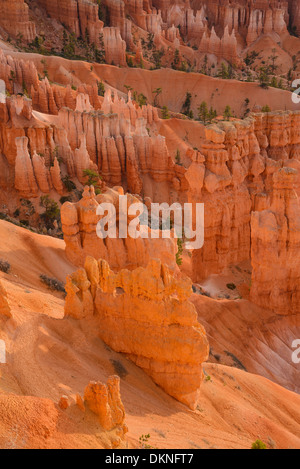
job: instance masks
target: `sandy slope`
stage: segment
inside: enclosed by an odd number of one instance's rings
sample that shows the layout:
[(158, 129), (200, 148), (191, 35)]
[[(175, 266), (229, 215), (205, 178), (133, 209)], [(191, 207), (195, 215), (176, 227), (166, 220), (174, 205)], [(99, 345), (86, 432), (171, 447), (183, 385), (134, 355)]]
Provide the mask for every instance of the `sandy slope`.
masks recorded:
[[(108, 376), (117, 372), (121, 374), (121, 394), (125, 406), (129, 431), (129, 447), (137, 447), (139, 436), (150, 432), (150, 444), (159, 448), (247, 448), (259, 437), (271, 447), (300, 448), (300, 396), (293, 393), (261, 377), (233, 368), (217, 364), (205, 364), (207, 380), (203, 383), (201, 397), (197, 411), (192, 412), (168, 396), (160, 389), (139, 369), (123, 356), (112, 351), (94, 335), (92, 324), (86, 324), (63, 318), (64, 298), (59, 294), (53, 294), (40, 283), (39, 274), (44, 273), (62, 280), (73, 268), (64, 257), (64, 241), (40, 236), (1, 221), (0, 226), (0, 236), (2, 240), (0, 259), (7, 260), (12, 264), (11, 274), (1, 274), (2, 281), (7, 290), (13, 316), (10, 320), (0, 320), (0, 338), (7, 342), (7, 365), (0, 365), (0, 448), (29, 447), (109, 447), (108, 435), (102, 433), (93, 415), (81, 413), (74, 405), (65, 412), (59, 410), (56, 404), (62, 394), (67, 394), (74, 403), (76, 393), (81, 393), (90, 380), (106, 380)], [(217, 339), (229, 351), (232, 338), (226, 325), (222, 339), (220, 323), (229, 310), (237, 311), (229, 302), (223, 310), (223, 302), (203, 302), (203, 297), (196, 297), (197, 307), (201, 301), (203, 318), (212, 338), (215, 327)], [(237, 340), (246, 333), (242, 311), (244, 311), (242, 301), (239, 306), (241, 317), (235, 323), (230, 316), (231, 328), (238, 331), (232, 334)]]
[[(291, 92), (274, 88), (264, 89), (257, 83), (242, 82), (237, 80), (225, 80), (196, 73), (189, 73), (177, 71), (170, 69), (161, 69), (152, 71), (141, 69), (123, 68), (107, 65), (94, 64), (91, 70), (91, 64), (86, 62), (69, 60), (55, 56), (45, 57), (38, 54), (14, 52), (8, 54), (19, 59), (32, 60), (41, 76), (46, 68), (51, 81), (62, 85), (70, 84), (77, 86), (82, 83), (94, 84), (101, 79), (108, 86), (124, 94), (128, 94), (124, 85), (130, 86), (139, 93), (143, 93), (148, 99), (149, 103), (153, 103), (153, 89), (162, 88), (162, 93), (159, 98), (159, 103), (161, 107), (165, 105), (175, 112), (181, 112), (182, 106), (185, 100), (187, 91), (192, 94), (191, 107), (197, 117), (197, 109), (202, 101), (206, 101), (209, 107), (212, 106), (219, 114), (223, 114), (225, 107), (229, 105), (238, 118), (243, 117), (247, 106), (252, 111), (258, 106), (262, 107), (268, 105), (272, 111), (279, 110), (300, 110), (300, 104), (293, 104)], [(244, 102), (247, 97), (250, 101), (249, 105)], [(173, 86), (166, 86), (170, 82)]]
[(246, 300), (221, 300), (217, 301), (207, 298), (194, 295), (193, 301), (197, 308), (199, 315), (199, 321), (206, 327), (212, 352), (211, 360), (216, 361), (212, 355), (216, 355), (220, 362), (230, 365), (237, 365), (251, 373), (257, 373), (295, 392), (300, 392), (300, 367), (292, 362), (292, 342), (300, 337), (300, 315), (283, 316), (277, 315), (269, 311), (265, 311)]
[[(249, 107), (252, 111), (254, 106), (263, 106), (268, 105), (273, 111), (278, 110), (296, 110), (300, 109), (299, 105), (293, 104), (290, 92), (272, 88), (266, 90), (260, 87), (258, 83), (250, 83), (233, 80), (223, 80), (219, 78), (214, 78), (196, 73), (190, 73), (180, 72), (169, 69), (162, 69), (154, 71), (150, 71), (139, 69), (121, 69), (109, 66), (95, 65), (95, 72), (110, 85), (124, 92), (124, 85), (128, 85), (140, 93), (143, 93), (151, 102), (153, 99), (152, 91), (160, 87), (164, 90), (160, 96), (160, 105), (166, 105), (173, 111), (180, 112), (187, 92), (192, 93), (192, 109), (197, 116), (197, 109), (200, 105), (202, 101), (206, 101), (209, 107), (212, 106), (218, 113), (222, 114), (226, 106), (230, 105), (237, 117), (242, 117), (245, 111), (245, 100), (247, 97), (250, 101)], [(167, 83), (172, 83), (172, 86), (166, 86)]]

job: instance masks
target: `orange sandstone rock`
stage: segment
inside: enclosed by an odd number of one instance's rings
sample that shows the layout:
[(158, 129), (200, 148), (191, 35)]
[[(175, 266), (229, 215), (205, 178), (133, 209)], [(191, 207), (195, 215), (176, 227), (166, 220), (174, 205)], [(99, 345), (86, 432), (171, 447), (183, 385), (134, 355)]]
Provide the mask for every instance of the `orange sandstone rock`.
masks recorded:
[(7, 294), (5, 289), (2, 283), (0, 281), (0, 316), (2, 315), (7, 317), (10, 318), (11, 316), (11, 309), (8, 302), (7, 298)]
[[(115, 351), (127, 354), (129, 358), (151, 376), (153, 380), (169, 394), (193, 409), (196, 407), (202, 378), (202, 363), (208, 358), (208, 342), (204, 328), (198, 323), (196, 309), (188, 300), (192, 293), (192, 282), (188, 279), (175, 280), (167, 266), (156, 260), (152, 259), (146, 268), (140, 267), (134, 271), (122, 270), (116, 274), (110, 270), (108, 263), (103, 260), (96, 261), (93, 257), (87, 257), (84, 268), (68, 277), (67, 296), (65, 306), (65, 315), (82, 318), (87, 284), (85, 279), (89, 277), (89, 291), (94, 300), (94, 319), (97, 325), (99, 336)], [(78, 276), (84, 277), (83, 287), (78, 283)], [(101, 392), (106, 396), (105, 388), (101, 388)], [(77, 298), (73, 302), (74, 292)]]
[(78, 394), (76, 396), (76, 404), (79, 408), (81, 411), (85, 412), (86, 409), (85, 408), (84, 401), (82, 397)]
[(73, 317), (77, 319), (82, 319), (93, 315), (94, 311), (93, 298), (90, 290), (91, 284), (88, 279), (86, 271), (82, 268), (70, 276), (67, 277), (66, 290), (67, 293), (65, 309), (66, 311), (66, 315)]
[[(67, 202), (62, 206), (61, 213), (62, 226), (66, 248), (66, 253), (71, 262), (79, 266), (83, 266), (85, 262), (86, 256), (100, 257), (108, 262), (115, 269), (128, 268), (133, 269), (139, 266), (146, 267), (151, 257), (155, 257), (160, 258), (162, 262), (167, 264), (172, 270), (176, 270), (176, 256), (177, 248), (175, 239), (151, 239), (150, 234), (148, 238), (143, 238), (133, 239), (129, 237), (122, 239), (118, 238), (119, 226), (119, 195), (124, 195), (124, 191), (121, 187), (107, 190), (104, 194), (96, 195), (93, 187), (86, 187), (83, 194), (83, 198), (76, 204)], [(97, 225), (101, 218), (95, 213), (100, 203), (111, 203), (115, 206), (117, 221), (117, 239), (102, 239), (97, 236)], [(134, 203), (141, 203), (140, 199), (128, 194), (128, 206)]]
[(69, 409), (68, 408), (69, 406), (68, 397), (64, 395), (60, 398), (59, 403), (59, 407), (63, 410)]
[(7, 91), (11, 93), (16, 93), (23, 92), (23, 85), (25, 84), (26, 88), (30, 91), (31, 86), (37, 87), (39, 82), (38, 73), (36, 68), (34, 64), (31, 60), (25, 60), (13, 57), (10, 55), (5, 55), (2, 49), (0, 49), (0, 79), (4, 80), (6, 84)]
[(84, 394), (84, 401), (90, 410), (98, 416), (101, 426), (107, 431), (113, 430), (117, 427), (121, 432), (123, 437), (127, 431), (127, 428), (125, 424), (125, 409), (121, 400), (120, 391), (120, 378), (117, 376), (110, 376), (106, 385), (99, 382), (90, 382), (86, 388)]
[(32, 161), (29, 154), (28, 149), (28, 137), (20, 137), (16, 139), (17, 155), (15, 165), (15, 188), (23, 195), (29, 197), (36, 197), (38, 193), (38, 186), (35, 178)]

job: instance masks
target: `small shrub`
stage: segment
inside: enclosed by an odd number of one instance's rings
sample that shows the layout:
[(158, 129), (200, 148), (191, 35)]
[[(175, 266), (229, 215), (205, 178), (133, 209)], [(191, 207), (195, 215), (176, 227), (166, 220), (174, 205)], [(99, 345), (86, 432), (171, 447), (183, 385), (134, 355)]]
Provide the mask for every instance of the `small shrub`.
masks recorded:
[(223, 115), (224, 120), (229, 121), (233, 116), (231, 109), (231, 108), (228, 104), (225, 108)]
[(29, 221), (27, 220), (20, 220), (21, 225), (23, 225), (27, 227), (29, 227)]
[(141, 109), (144, 106), (146, 106), (148, 101), (146, 96), (144, 94), (140, 93), (137, 98), (137, 101)]
[(101, 81), (102, 82), (97, 82), (98, 90), (98, 95), (102, 97), (104, 97), (105, 91), (105, 87), (103, 82)]
[(167, 106), (163, 106), (162, 111), (162, 119), (166, 120), (169, 119), (170, 119), (170, 117), (169, 110)]
[(127, 55), (126, 58), (127, 65), (131, 68), (134, 68), (133, 58), (132, 57)]
[(271, 112), (271, 108), (267, 105), (265, 106), (263, 106), (262, 111), (263, 113), (267, 113)]
[(206, 297), (211, 298), (212, 297), (210, 293), (206, 291), (203, 291), (202, 295)]
[(228, 289), (234, 291), (232, 290), (236, 290), (236, 285), (232, 283), (228, 283), (230, 284), (227, 284), (227, 287)]
[(125, 379), (128, 374), (128, 372), (124, 366), (121, 362), (117, 360), (111, 359), (110, 361), (112, 364), (114, 368), (115, 372), (121, 379)]
[(266, 450), (267, 448), (266, 444), (262, 442), (262, 441), (258, 439), (258, 440), (255, 441), (252, 445), (252, 449), (255, 450)]
[(0, 271), (4, 272), (5, 273), (9, 273), (10, 269), (11, 269), (11, 265), (7, 262), (2, 260), (0, 260)]
[(51, 290), (60, 292), (65, 293), (66, 293), (65, 288), (63, 283), (56, 279), (52, 278), (49, 277), (43, 274), (40, 275), (40, 280)]
[(69, 176), (64, 176), (66, 177), (62, 178), (62, 181), (68, 192), (73, 192), (71, 191), (76, 190), (76, 186), (74, 182), (71, 180)]
[(181, 266), (183, 262), (182, 256), (183, 252), (183, 244), (182, 239), (178, 238), (177, 240), (178, 252), (176, 254), (176, 262), (178, 266)]
[(35, 213), (35, 209), (31, 201), (26, 199), (21, 199), (21, 205), (26, 208), (26, 216), (31, 216)]
[(154, 100), (154, 106), (157, 107), (158, 107), (158, 98), (159, 96), (162, 92), (162, 88), (157, 88), (153, 91), (152, 92), (154, 95), (155, 93)]
[(182, 165), (181, 160), (181, 155), (179, 149), (177, 149), (176, 156), (175, 155), (175, 160), (176, 164), (181, 165)]
[(228, 351), (224, 351), (224, 352), (228, 357), (232, 358), (233, 362), (233, 366), (246, 372), (247, 372), (247, 370), (245, 366), (243, 364), (235, 355)]
[(47, 195), (46, 196), (42, 196), (40, 200), (40, 206), (44, 208), (45, 208), (45, 212), (39, 216), (44, 220), (44, 221), (47, 227), (52, 228), (54, 220), (60, 220), (60, 210), (58, 204)]
[(185, 115), (191, 118), (191, 108), (192, 94), (189, 92), (187, 92), (186, 95), (185, 101), (184, 101), (181, 112)]
[(146, 434), (148, 435), (143, 435), (139, 438), (140, 446), (141, 449), (154, 449), (153, 446), (149, 445), (148, 443), (150, 438), (150, 434)]
[(101, 194), (101, 191), (100, 186), (102, 178), (97, 171), (91, 170), (92, 169), (87, 169), (83, 171), (83, 175), (86, 179), (86, 184), (89, 186), (94, 186), (96, 195)]

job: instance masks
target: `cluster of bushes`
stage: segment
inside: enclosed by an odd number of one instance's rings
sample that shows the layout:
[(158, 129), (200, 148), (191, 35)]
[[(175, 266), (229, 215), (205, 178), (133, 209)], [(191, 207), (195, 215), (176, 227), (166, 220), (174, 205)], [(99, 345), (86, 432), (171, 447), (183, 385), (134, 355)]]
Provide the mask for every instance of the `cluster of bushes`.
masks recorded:
[(9, 273), (11, 268), (11, 266), (9, 262), (5, 261), (0, 259), (0, 271), (4, 273)]
[[(66, 192), (70, 195), (63, 195), (58, 202), (51, 198), (49, 194), (41, 195), (39, 203), (40, 207), (44, 209), (40, 214), (36, 214), (36, 209), (31, 201), (27, 199), (20, 199), (20, 207), (16, 209), (12, 217), (5, 213), (0, 213), (0, 219), (7, 221), (21, 227), (26, 228), (31, 231), (36, 233), (45, 234), (45, 229), (49, 235), (53, 235), (62, 239), (62, 231), (60, 206), (67, 202), (73, 202), (79, 200), (82, 196), (83, 191), (78, 189), (76, 185), (68, 175), (65, 175), (62, 179)], [(89, 169), (83, 170), (84, 182), (85, 185), (94, 186), (96, 195), (101, 193), (102, 178), (97, 171)], [(33, 228), (33, 225), (39, 228)], [(20, 220), (23, 216), (25, 218)]]
[[(98, 46), (90, 41), (89, 33), (87, 28), (82, 37), (77, 38), (74, 33), (70, 33), (64, 28), (62, 39), (62, 48), (59, 50), (53, 48), (49, 49), (44, 46), (45, 40), (45, 36), (37, 36), (28, 46), (23, 49), (27, 52), (34, 52), (46, 56), (52, 56), (50, 55), (59, 56), (71, 60), (80, 60), (99, 63), (105, 63), (105, 51), (104, 47), (103, 34), (99, 34), (99, 44)], [(45, 69), (44, 73), (46, 77), (48, 72)]]
[[(217, 117), (217, 111), (211, 107), (209, 109), (207, 104), (204, 100), (198, 108), (198, 114), (196, 119), (204, 124), (211, 124)], [(194, 119), (194, 114), (191, 108), (192, 102), (192, 95), (190, 92), (186, 92), (186, 97), (181, 110), (182, 114), (186, 115), (190, 119)], [(228, 120), (234, 116), (230, 106), (227, 104), (223, 113), (223, 119)], [(165, 116), (163, 114), (163, 118), (170, 118)]]
[(63, 283), (58, 280), (47, 276), (48, 275), (41, 274), (40, 277), (41, 282), (45, 284), (50, 290), (59, 292), (66, 293), (65, 288)]

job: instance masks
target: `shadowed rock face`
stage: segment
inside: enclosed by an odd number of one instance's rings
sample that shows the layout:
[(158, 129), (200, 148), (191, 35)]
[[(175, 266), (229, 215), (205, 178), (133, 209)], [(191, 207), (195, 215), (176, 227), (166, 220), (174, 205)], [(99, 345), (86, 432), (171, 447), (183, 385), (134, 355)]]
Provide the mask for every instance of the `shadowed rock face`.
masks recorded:
[(299, 285), (300, 267), (299, 251), (300, 247), (300, 206), (299, 199), (294, 189), (298, 172), (291, 168), (283, 168), (273, 175), (273, 190), (271, 195), (270, 206), (267, 210), (252, 213), (251, 228), (252, 247), (251, 251), (253, 268), (251, 294), (252, 301), (267, 309), (271, 309), (281, 314), (295, 314), (300, 312), (300, 289)]
[(292, 27), (299, 35), (300, 31), (300, 5), (298, 1), (296, 0), (288, 0), (289, 4), (289, 11), (291, 16), (290, 21)]
[(77, 37), (83, 37), (88, 34), (92, 42), (98, 44), (99, 36), (100, 30), (102, 30), (103, 24), (99, 19), (98, 14), (98, 9), (97, 4), (91, 1), (75, 0), (65, 0), (61, 1), (57, 0), (39, 0), (40, 5), (42, 5), (50, 16), (51, 17), (65, 24), (70, 31), (74, 32)]
[(67, 278), (67, 296), (65, 306), (65, 316), (70, 316), (77, 319), (94, 320), (101, 339), (117, 352), (126, 353), (133, 362), (146, 371), (166, 392), (194, 410), (198, 401), (200, 385), (203, 377), (202, 364), (208, 358), (208, 343), (204, 329), (198, 322), (195, 308), (188, 300), (192, 293), (191, 283), (189, 279), (177, 280), (171, 275), (169, 269), (158, 260), (151, 260), (147, 268), (139, 268), (131, 272), (123, 270), (116, 274), (111, 271), (107, 262), (88, 257), (84, 267)]
[(39, 4), (45, 9), (50, 17), (65, 25), (70, 32), (74, 33), (77, 38), (88, 38), (89, 42), (98, 47), (104, 47), (105, 51), (105, 59), (107, 63), (111, 63), (122, 66), (126, 65), (126, 44), (121, 36), (120, 29), (112, 27), (104, 27), (104, 23), (99, 18), (98, 9), (98, 5), (92, 1), (86, 0), (65, 0), (61, 2), (57, 0), (39, 0)]
[(29, 42), (33, 41), (36, 35), (36, 31), (35, 24), (29, 20), (29, 9), (27, 5), (24, 0), (0, 0), (0, 26), (8, 33), (12, 36), (22, 35), (23, 39)]

